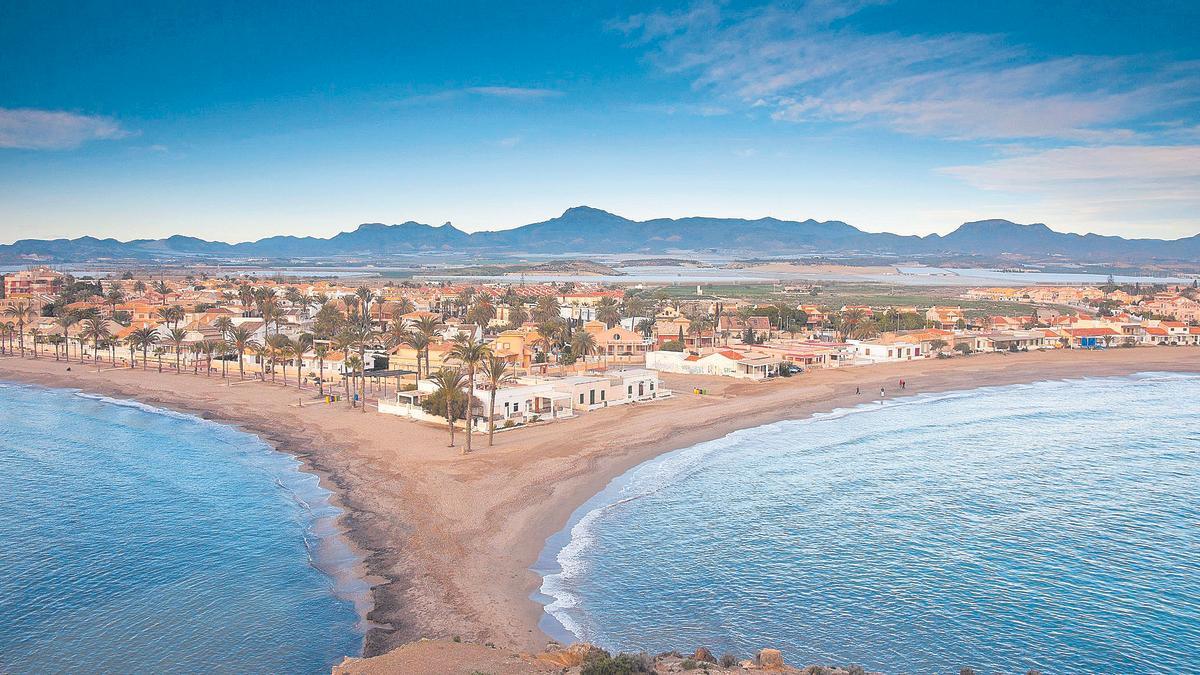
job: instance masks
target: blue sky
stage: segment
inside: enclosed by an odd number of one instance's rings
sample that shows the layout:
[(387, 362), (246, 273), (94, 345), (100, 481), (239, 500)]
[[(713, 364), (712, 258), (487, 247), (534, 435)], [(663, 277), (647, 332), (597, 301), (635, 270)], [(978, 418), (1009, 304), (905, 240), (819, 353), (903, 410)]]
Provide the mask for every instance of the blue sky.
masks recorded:
[(1172, 238), (1200, 233), (1200, 2), (1016, 2), (568, 3), (328, 3), (64, 2), (0, 0), (0, 240), (90, 234), (125, 239), (183, 233), (235, 242), (280, 233), (327, 236), (362, 222), (450, 222), (469, 230), (510, 227), (554, 216), (582, 203), (638, 219), (695, 215), (839, 219), (871, 231), (947, 232), (963, 221), (997, 217), (1073, 231)]

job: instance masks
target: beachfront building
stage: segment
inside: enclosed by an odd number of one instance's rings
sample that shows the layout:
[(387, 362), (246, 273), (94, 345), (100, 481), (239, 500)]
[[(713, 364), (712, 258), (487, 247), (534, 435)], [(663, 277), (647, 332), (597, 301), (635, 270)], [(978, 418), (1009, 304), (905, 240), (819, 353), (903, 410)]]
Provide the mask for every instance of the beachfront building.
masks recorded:
[(646, 356), (646, 366), (657, 371), (698, 375), (711, 375), (760, 380), (778, 375), (784, 361), (780, 356), (766, 351), (757, 351), (726, 349), (709, 349), (698, 353), (665, 351), (649, 351)]
[(920, 343), (910, 342), (899, 340), (849, 340), (848, 342), (856, 362), (866, 364), (899, 361), (906, 361), (925, 357), (928, 352), (923, 351)]
[(596, 353), (603, 356), (643, 356), (652, 349), (653, 341), (639, 332), (618, 326), (610, 328), (600, 321), (589, 321), (583, 325), (583, 329), (592, 335), (596, 345)]
[[(609, 370), (602, 374), (549, 377), (520, 377), (514, 382), (495, 390), (494, 421), (499, 429), (532, 422), (567, 419), (578, 413), (608, 407), (650, 401), (671, 396), (673, 392), (663, 388), (657, 372), (642, 368)], [(445, 424), (445, 418), (425, 411), (421, 406), (422, 400), (437, 390), (433, 380), (418, 381), (416, 388), (397, 392), (391, 401), (380, 401), (379, 409), (381, 413), (403, 416), (418, 420)], [(473, 421), (475, 428), (482, 431), (487, 428), (492, 391), (477, 384), (472, 391), (478, 402)]]
[(38, 266), (5, 275), (3, 282), (4, 297), (8, 298), (38, 295), (55, 295), (65, 286), (66, 276), (45, 266)]

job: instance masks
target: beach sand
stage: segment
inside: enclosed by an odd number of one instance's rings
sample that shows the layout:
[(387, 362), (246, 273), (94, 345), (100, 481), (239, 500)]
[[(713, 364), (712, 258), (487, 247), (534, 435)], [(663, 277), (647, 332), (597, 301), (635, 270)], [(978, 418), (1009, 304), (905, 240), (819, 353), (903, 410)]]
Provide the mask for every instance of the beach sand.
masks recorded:
[[(1143, 371), (1200, 371), (1200, 347), (1148, 348), (981, 355), (819, 371), (766, 383), (735, 382), (720, 378), (663, 376), (675, 398), (596, 411), (569, 420), (498, 434), (493, 449), (477, 434), (475, 452), (467, 457), (448, 447), (446, 430), (396, 417), (315, 402), (311, 390), (193, 375), (121, 370), (96, 371), (92, 366), (41, 359), (0, 358), (0, 379), (76, 388), (190, 412), (256, 433), (283, 451), (299, 457), (336, 494), (336, 503), (348, 511), (341, 521), (348, 537), (366, 555), (364, 571), (375, 584), (370, 618), (376, 625), (365, 638), (364, 655), (372, 656), (421, 637), (461, 639), (532, 651), (541, 648), (548, 638), (537, 627), (543, 608), (530, 598), (541, 580), (529, 567), (535, 563), (548, 537), (562, 529), (573, 511), (629, 468), (663, 453), (720, 437), (734, 430), (876, 400), (882, 385), (889, 397), (1041, 380), (1128, 374)], [(697, 385), (711, 390), (708, 396), (688, 394)]]

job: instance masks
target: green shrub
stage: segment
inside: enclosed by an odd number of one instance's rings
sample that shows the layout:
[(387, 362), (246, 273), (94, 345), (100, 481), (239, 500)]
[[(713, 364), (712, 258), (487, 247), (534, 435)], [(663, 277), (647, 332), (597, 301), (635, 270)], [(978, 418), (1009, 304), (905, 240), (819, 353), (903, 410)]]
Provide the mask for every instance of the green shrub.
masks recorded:
[(725, 668), (730, 668), (734, 667), (737, 663), (737, 657), (731, 653), (727, 652), (721, 656), (720, 661), (721, 666)]
[(598, 654), (586, 662), (581, 670), (581, 675), (630, 675), (653, 672), (652, 663), (645, 655), (620, 654), (615, 657)]

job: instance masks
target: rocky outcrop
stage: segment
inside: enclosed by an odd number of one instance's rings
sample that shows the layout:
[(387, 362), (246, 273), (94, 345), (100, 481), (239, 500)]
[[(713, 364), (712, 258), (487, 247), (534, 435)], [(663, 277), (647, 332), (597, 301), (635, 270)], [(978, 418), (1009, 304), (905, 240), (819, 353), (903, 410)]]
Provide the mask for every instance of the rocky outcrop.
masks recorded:
[(556, 673), (564, 675), (591, 675), (595, 673), (686, 673), (703, 672), (714, 675), (754, 672), (806, 675), (866, 675), (861, 668), (844, 669), (813, 665), (802, 669), (787, 666), (779, 649), (761, 649), (754, 659), (737, 662), (734, 656), (726, 654), (719, 661), (708, 648), (700, 647), (689, 657), (675, 651), (652, 656), (645, 654), (613, 654), (593, 645), (579, 643), (564, 647), (553, 642), (539, 654), (527, 654), (494, 647), (453, 641), (421, 640), (372, 658), (348, 658), (333, 669), (333, 675), (421, 675), (436, 673), (468, 675), (481, 672), (497, 675)]

